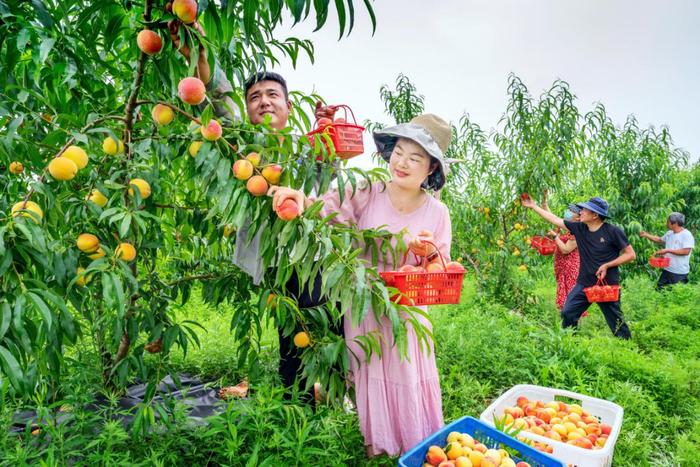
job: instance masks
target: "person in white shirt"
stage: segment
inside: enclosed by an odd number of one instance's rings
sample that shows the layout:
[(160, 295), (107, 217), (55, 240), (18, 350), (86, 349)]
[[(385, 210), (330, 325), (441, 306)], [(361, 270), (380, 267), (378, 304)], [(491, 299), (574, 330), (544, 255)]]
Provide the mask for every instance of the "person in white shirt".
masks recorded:
[(655, 254), (664, 256), (670, 259), (670, 263), (668, 267), (664, 268), (657, 284), (657, 289), (661, 289), (667, 286), (678, 283), (688, 283), (688, 277), (690, 269), (690, 257), (694, 244), (694, 238), (690, 231), (684, 228), (685, 222), (685, 216), (677, 212), (672, 212), (667, 219), (667, 226), (669, 229), (664, 235), (660, 237), (652, 235), (644, 231), (640, 232), (641, 237), (646, 238), (656, 243), (665, 243), (665, 248), (658, 250)]

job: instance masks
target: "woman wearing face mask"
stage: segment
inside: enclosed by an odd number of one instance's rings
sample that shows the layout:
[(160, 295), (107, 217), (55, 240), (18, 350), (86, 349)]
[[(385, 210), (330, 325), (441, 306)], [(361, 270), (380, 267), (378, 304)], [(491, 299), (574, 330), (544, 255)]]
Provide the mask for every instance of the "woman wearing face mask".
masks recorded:
[[(451, 138), (450, 124), (435, 115), (427, 114), (416, 117), (410, 122), (375, 132), (373, 136), (379, 153), (389, 164), (391, 181), (357, 189), (353, 197), (349, 185), (342, 205), (337, 191), (330, 191), (320, 198), (325, 204), (321, 216), (337, 213), (334, 222), (356, 225), (360, 229), (383, 227), (395, 233), (403, 232), (410, 249), (420, 260), (427, 256), (428, 262), (438, 257), (436, 247), (422, 241), (427, 240), (433, 243), (448, 262), (451, 240), (451, 225), (449, 213), (445, 205), (430, 195), (426, 190), (439, 190), (445, 183), (445, 154)], [(408, 450), (443, 425), (441, 395), (433, 344), (428, 351), (422, 350), (412, 328), (408, 326), (408, 359), (401, 359), (395, 346), (390, 321), (384, 317), (378, 321), (370, 310), (358, 328), (354, 327), (349, 311), (345, 317), (345, 337), (350, 356), (350, 379), (354, 384), (358, 417), (369, 456), (380, 454), (398, 455)], [(380, 333), (382, 353), (381, 358), (375, 354), (367, 364), (364, 352), (354, 339), (369, 333)], [(308, 207), (311, 203), (302, 192), (280, 187), (274, 192), (273, 206), (278, 206), (287, 198), (293, 198), (298, 205)], [(377, 267), (379, 271), (395, 269), (389, 258), (380, 258)], [(406, 262), (416, 265), (418, 261), (411, 254)], [(420, 321), (430, 329), (430, 322), (421, 316)], [(371, 262), (371, 255), (367, 254), (364, 259)]]
[[(563, 233), (550, 230), (547, 235), (554, 237), (557, 248), (554, 254), (554, 267), (555, 279), (557, 284), (556, 299), (556, 305), (560, 312), (563, 308), (568, 295), (575, 285), (579, 274), (579, 255), (575, 238), (566, 229)], [(564, 214), (563, 219), (571, 221), (579, 221), (580, 208), (574, 204), (570, 204)], [(587, 312), (584, 312), (582, 316), (587, 316)]]

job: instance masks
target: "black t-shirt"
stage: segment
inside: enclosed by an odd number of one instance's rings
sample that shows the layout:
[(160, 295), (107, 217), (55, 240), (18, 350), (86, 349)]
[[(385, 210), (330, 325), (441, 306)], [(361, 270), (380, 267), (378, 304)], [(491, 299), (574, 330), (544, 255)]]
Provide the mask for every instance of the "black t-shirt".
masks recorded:
[[(595, 285), (597, 281), (596, 272), (601, 265), (616, 259), (622, 250), (628, 246), (629, 242), (623, 230), (616, 226), (605, 223), (595, 232), (591, 232), (586, 224), (579, 222), (575, 222), (564, 220), (565, 227), (575, 236), (580, 259), (580, 268), (577, 282), (585, 287)], [(619, 274), (618, 267), (608, 268), (605, 279), (608, 284), (615, 285), (619, 284)]]

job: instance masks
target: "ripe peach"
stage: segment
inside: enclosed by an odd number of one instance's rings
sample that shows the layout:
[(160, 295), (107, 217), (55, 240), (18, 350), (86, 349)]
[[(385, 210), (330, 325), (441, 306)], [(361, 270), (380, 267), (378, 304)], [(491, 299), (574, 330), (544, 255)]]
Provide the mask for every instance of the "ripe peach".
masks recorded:
[(552, 417), (551, 413), (545, 409), (537, 409), (535, 415), (540, 419), (546, 423), (549, 423)]
[(462, 433), (460, 436), (458, 441), (465, 447), (471, 449), (475, 446), (475, 442), (472, 436), (466, 433)]
[(558, 432), (553, 430), (550, 430), (545, 432), (544, 436), (557, 441), (561, 441), (561, 436)]
[(532, 466), (528, 463), (523, 461), (521, 461), (516, 464), (516, 467), (530, 467)]
[(469, 454), (469, 458), (472, 463), (473, 467), (480, 467), (484, 458), (484, 454), (480, 451), (474, 450)]
[(544, 406), (546, 408), (552, 408), (556, 412), (560, 410), (559, 403), (556, 401), (549, 401), (551, 402), (547, 402)]
[(209, 141), (215, 141), (219, 139), (222, 135), (222, 128), (219, 122), (215, 120), (210, 120), (207, 126), (202, 126), (200, 129), (201, 135), (202, 133), (203, 138)]
[(153, 55), (161, 51), (162, 47), (162, 40), (158, 34), (148, 29), (143, 29), (137, 36), (137, 45), (141, 51), (148, 55)]
[(247, 182), (246, 187), (251, 194), (255, 196), (262, 196), (266, 194), (268, 190), (268, 186), (267, 182), (263, 176), (257, 175), (253, 175)]
[(295, 335), (293, 339), (294, 345), (299, 348), (303, 348), (307, 347), (310, 343), (310, 338), (309, 336), (306, 332), (302, 331), (295, 334)]
[(93, 234), (84, 233), (79, 235), (76, 241), (76, 245), (80, 251), (87, 253), (93, 253), (97, 251), (99, 247), (99, 239)]
[(541, 426), (535, 426), (530, 429), (530, 431), (533, 433), (540, 435), (544, 435), (545, 431)]
[(261, 161), (261, 157), (258, 153), (254, 152), (252, 152), (247, 155), (246, 155), (245, 159), (246, 159), (251, 162), (254, 167), (258, 167)]
[(115, 155), (124, 152), (124, 143), (120, 140), (115, 140), (112, 136), (107, 136), (103, 141), (102, 147), (104, 152), (109, 155)]
[(567, 415), (568, 421), (575, 423), (582, 422), (581, 417), (578, 413), (574, 412), (572, 412)]
[(15, 175), (20, 174), (24, 171), (24, 167), (22, 163), (20, 162), (14, 161), (10, 163), (9, 168), (10, 173), (15, 174)]
[(172, 122), (174, 118), (174, 113), (172, 109), (168, 106), (163, 104), (157, 104), (152, 108), (151, 115), (156, 124), (160, 126), (165, 126)]
[(129, 243), (124, 242), (119, 244), (119, 245), (115, 251), (115, 256), (119, 259), (121, 259), (127, 262), (134, 260), (136, 257), (136, 250), (134, 246)]
[(285, 221), (291, 220), (295, 218), (299, 215), (299, 208), (297, 204), (293, 199), (287, 198), (278, 207), (276, 211), (279, 218)]
[(87, 166), (89, 159), (86, 151), (79, 147), (74, 145), (70, 145), (61, 155), (61, 157), (64, 157), (73, 161), (79, 170), (84, 168)]
[(197, 4), (196, 0), (175, 0), (172, 4), (172, 10), (179, 19), (186, 24), (190, 24), (194, 22), (197, 16)]
[(426, 268), (426, 272), (443, 272), (445, 271), (441, 263), (437, 262), (433, 262), (433, 263), (428, 264)]
[(234, 175), (236, 179), (243, 180), (247, 180), (253, 175), (254, 169), (251, 163), (247, 160), (243, 159), (239, 159), (233, 164), (232, 169)]
[(588, 438), (584, 437), (580, 437), (573, 440), (572, 444), (579, 447), (586, 449), (593, 449), (593, 444)]
[(556, 432), (560, 435), (562, 436), (566, 436), (568, 432), (567, 427), (562, 424), (556, 424), (552, 425), (552, 430)]
[(600, 426), (601, 432), (602, 434), (607, 436), (611, 434), (612, 427), (608, 424), (604, 423), (601, 423)]
[(438, 467), (455, 467), (455, 465), (453, 461), (449, 460), (448, 461), (444, 461), (439, 464), (438, 463)]
[(524, 416), (524, 411), (519, 407), (508, 407), (510, 408), (506, 408), (504, 412), (507, 413), (511, 414), (514, 418), (519, 418)]
[(101, 207), (103, 207), (107, 204), (108, 200), (106, 196), (103, 194), (97, 189), (93, 189), (91, 193), (86, 197), (86, 200), (91, 201)]
[(582, 415), (582, 411), (583, 411), (582, 407), (578, 404), (570, 404), (569, 407), (569, 412), (573, 412), (579, 414), (577, 415)]
[(521, 396), (517, 398), (517, 406), (524, 409), (524, 408), (529, 402), (528, 398), (524, 396)]
[(467, 456), (460, 456), (454, 460), (454, 463), (455, 467), (473, 467), (473, 464)]
[(455, 441), (448, 444), (445, 450), (448, 459), (453, 460), (463, 455), (463, 449), (461, 445), (456, 441)]
[(476, 443), (473, 449), (475, 451), (481, 452), (483, 454), (489, 449), (482, 443)]
[(189, 146), (188, 148), (188, 152), (193, 159), (197, 154), (203, 143), (202, 141), (192, 141)]
[(426, 459), (428, 463), (434, 466), (438, 465), (442, 462), (447, 460), (447, 457), (444, 451), (441, 447), (433, 445), (434, 446), (430, 446), (426, 455)]
[(199, 79), (195, 77), (186, 77), (179, 82), (178, 87), (178, 96), (186, 103), (194, 105), (197, 105), (204, 101), (206, 93), (206, 89), (204, 83)]
[(321, 128), (329, 125), (333, 123), (333, 121), (329, 118), (325, 117), (321, 117), (323, 118), (318, 119), (318, 127)]
[(276, 185), (279, 183), (282, 173), (282, 167), (276, 164), (273, 164), (263, 167), (261, 173), (264, 178), (272, 185)]
[(447, 263), (445, 269), (445, 271), (450, 272), (461, 272), (465, 271), (465, 269), (460, 263), (455, 261), (450, 261), (452, 262)]
[(135, 192), (134, 187), (138, 188), (142, 199), (144, 200), (151, 196), (151, 189), (150, 184), (146, 181), (142, 179), (138, 178), (134, 178), (129, 181), (129, 185), (128, 194), (131, 196), (135, 196)]
[(52, 159), (48, 166), (48, 170), (53, 178), (59, 181), (67, 181), (72, 179), (77, 175), (78, 168), (74, 161), (68, 158), (62, 157), (57, 157)]

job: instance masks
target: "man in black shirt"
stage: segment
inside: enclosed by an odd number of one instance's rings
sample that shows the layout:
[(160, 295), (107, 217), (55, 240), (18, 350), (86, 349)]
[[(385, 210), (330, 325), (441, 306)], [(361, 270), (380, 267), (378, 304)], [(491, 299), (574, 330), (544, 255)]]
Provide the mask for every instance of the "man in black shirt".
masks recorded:
[[(636, 255), (623, 230), (604, 221), (608, 218), (608, 203), (597, 196), (586, 202), (577, 204), (581, 208), (580, 222), (566, 221), (536, 205), (532, 199), (522, 199), (522, 205), (531, 209), (547, 221), (558, 227), (567, 229), (575, 236), (580, 258), (580, 269), (576, 284), (569, 294), (561, 314), (563, 327), (577, 326), (580, 316), (591, 305), (582, 289), (595, 285), (600, 280), (605, 279), (609, 285), (619, 285), (618, 266), (633, 261)], [(619, 300), (612, 302), (598, 302), (613, 335), (628, 340), (631, 336), (629, 328), (625, 322)]]

